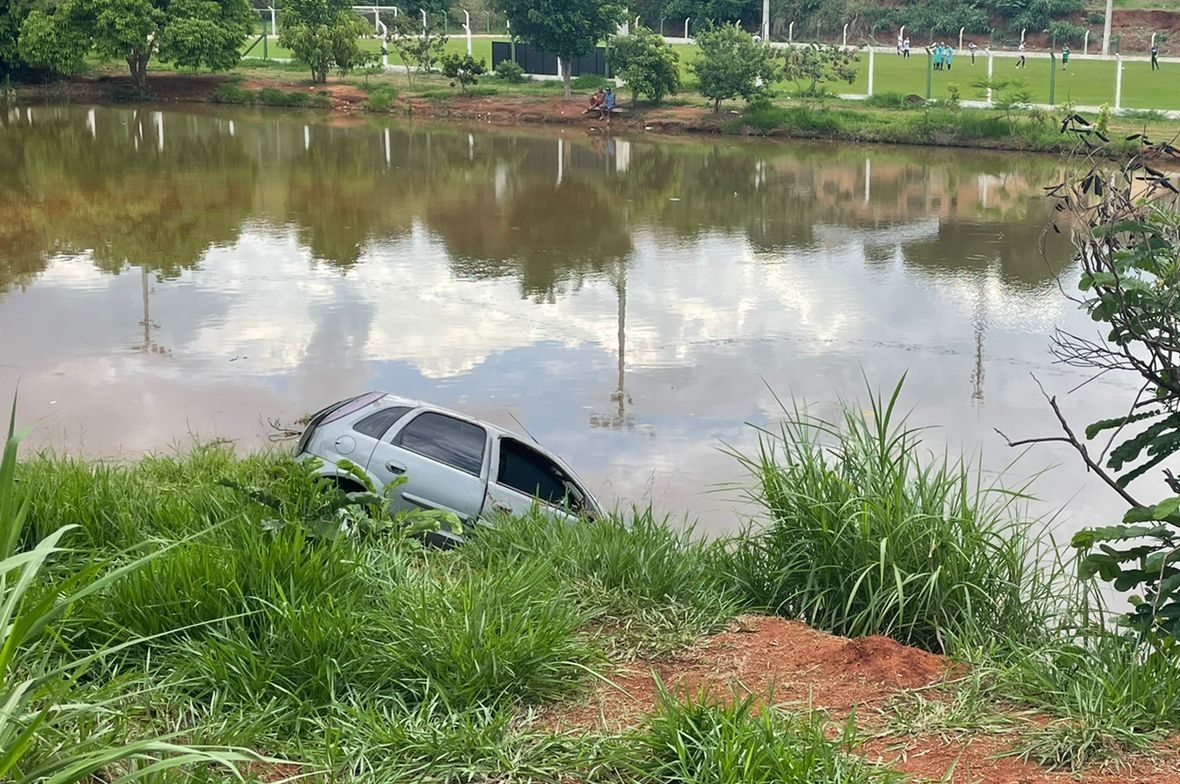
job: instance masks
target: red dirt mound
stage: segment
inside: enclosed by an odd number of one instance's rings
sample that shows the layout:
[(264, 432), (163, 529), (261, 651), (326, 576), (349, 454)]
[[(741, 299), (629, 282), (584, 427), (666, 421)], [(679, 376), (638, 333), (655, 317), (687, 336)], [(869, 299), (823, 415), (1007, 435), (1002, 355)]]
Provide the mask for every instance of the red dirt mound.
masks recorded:
[(940, 679), (947, 668), (944, 658), (904, 646), (883, 636), (851, 640), (819, 632), (801, 623), (775, 617), (744, 616), (724, 632), (704, 641), (700, 646), (661, 660), (637, 663), (614, 674), (611, 685), (599, 687), (584, 704), (563, 706), (549, 717), (550, 725), (562, 728), (619, 728), (634, 725), (656, 706), (658, 678), (674, 695), (703, 693), (722, 698), (752, 694), (775, 704), (803, 708), (812, 705), (843, 714), (883, 700), (899, 690), (927, 685)]
[[(721, 633), (688, 650), (658, 660), (638, 662), (618, 671), (581, 703), (552, 706), (539, 717), (544, 725), (557, 730), (619, 730), (637, 725), (657, 707), (659, 681), (674, 695), (707, 695), (719, 700), (753, 695), (760, 704), (773, 704), (785, 710), (823, 709), (832, 719), (834, 732), (853, 713), (865, 733), (883, 728), (888, 699), (900, 692), (937, 683), (948, 675), (949, 660), (878, 636), (850, 640), (820, 632), (801, 623), (774, 617), (744, 616)], [(866, 742), (857, 752), (908, 774), (914, 782), (949, 782), (953, 784), (1064, 784), (1078, 781), (1096, 784), (1180, 784), (1180, 763), (1175, 742), (1160, 748), (1157, 757), (1122, 760), (1122, 767), (1088, 769), (1080, 774), (1047, 771), (1012, 754), (1022, 743), (1015, 734), (995, 733), (975, 736), (950, 732), (911, 736), (883, 735)]]

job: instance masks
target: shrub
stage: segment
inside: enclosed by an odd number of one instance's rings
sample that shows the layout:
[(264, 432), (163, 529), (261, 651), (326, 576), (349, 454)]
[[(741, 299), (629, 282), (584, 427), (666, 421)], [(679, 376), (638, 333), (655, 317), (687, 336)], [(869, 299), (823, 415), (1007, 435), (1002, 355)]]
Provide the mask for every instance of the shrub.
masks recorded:
[(211, 94), (211, 100), (216, 103), (233, 104), (252, 104), (256, 99), (255, 93), (234, 83), (227, 82), (218, 86)]
[(961, 92), (958, 86), (953, 83), (947, 84), (947, 93), (948, 95), (947, 104), (952, 111), (958, 113), (961, 108)]
[(525, 75), (523, 67), (513, 60), (505, 59), (496, 65), (495, 70), (496, 77), (503, 81), (510, 83), (519, 83), (525, 81)]
[(396, 93), (392, 86), (386, 85), (381, 85), (369, 91), (369, 95), (362, 105), (366, 110), (380, 112), (388, 112), (393, 106), (394, 101), (396, 97)]
[(469, 88), (477, 83), (480, 77), (487, 72), (485, 61), (481, 60), (477, 61), (470, 55), (462, 55), (451, 53), (443, 56), (441, 62), (443, 75), (452, 80), (452, 87), (457, 81), (462, 92), (467, 93)]
[(624, 79), (632, 94), (633, 104), (641, 96), (645, 96), (655, 103), (660, 103), (665, 96), (676, 91), (680, 85), (679, 55), (664, 41), (663, 37), (647, 28), (639, 27), (629, 35), (616, 37), (609, 43), (610, 60), (613, 71)]
[(1060, 43), (1068, 43), (1081, 44), (1085, 38), (1086, 28), (1082, 26), (1067, 20), (1060, 19), (1052, 22), (1049, 27), (1050, 34)]
[(787, 412), (779, 434), (764, 437), (758, 455), (742, 458), (759, 484), (757, 499), (769, 513), (770, 525), (763, 533), (737, 539), (731, 554), (731, 571), (751, 603), (844, 636), (881, 634), (934, 651), (947, 651), (953, 639), (963, 637), (1028, 639), (1043, 629), (1047, 598), (1036, 558), (1038, 549), (1015, 505), (1022, 496), (983, 483), (966, 461), (925, 457), (919, 432), (893, 419), (901, 384), (888, 400), (873, 395), (871, 413), (849, 406), (840, 422), (828, 422), (795, 409)]

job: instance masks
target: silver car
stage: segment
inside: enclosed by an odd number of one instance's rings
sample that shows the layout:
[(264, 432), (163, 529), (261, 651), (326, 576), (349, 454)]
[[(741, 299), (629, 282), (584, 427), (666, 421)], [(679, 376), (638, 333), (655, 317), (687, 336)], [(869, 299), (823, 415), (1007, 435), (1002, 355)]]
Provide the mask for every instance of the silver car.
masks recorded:
[(465, 526), (501, 515), (523, 514), (536, 506), (551, 517), (570, 521), (600, 515), (601, 509), (592, 494), (561, 460), (528, 439), (485, 422), (432, 405), (375, 391), (332, 404), (312, 416), (298, 443), (297, 457), (313, 456), (323, 461), (319, 473), (334, 478), (346, 491), (363, 490), (337, 463), (345, 459), (362, 468), (380, 492), (398, 477), (405, 478), (389, 499), (394, 509), (439, 510), (454, 513)]

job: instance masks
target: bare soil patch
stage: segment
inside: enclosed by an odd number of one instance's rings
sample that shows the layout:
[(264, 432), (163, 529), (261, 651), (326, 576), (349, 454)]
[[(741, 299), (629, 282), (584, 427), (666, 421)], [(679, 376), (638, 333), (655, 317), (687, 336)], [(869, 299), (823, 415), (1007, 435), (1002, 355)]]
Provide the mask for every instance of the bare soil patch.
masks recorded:
[[(555, 730), (618, 731), (637, 726), (658, 706), (660, 684), (675, 696), (705, 695), (721, 700), (753, 696), (757, 703), (787, 710), (821, 710), (832, 719), (833, 732), (854, 714), (862, 731), (871, 732), (882, 725), (888, 701), (903, 691), (941, 684), (957, 674), (957, 668), (945, 658), (879, 636), (851, 639), (825, 634), (802, 623), (775, 617), (743, 616), (725, 630), (690, 649), (656, 660), (634, 662), (620, 668), (578, 702), (548, 707), (539, 720)], [(1051, 772), (1011, 755), (1021, 744), (1016, 732), (963, 736), (929, 735), (876, 737), (857, 750), (864, 756), (910, 774), (913, 781), (946, 781), (964, 784), (1051, 784), (1080, 781), (1101, 784), (1180, 784), (1180, 763), (1174, 743), (1154, 756), (1121, 761), (1121, 765), (1091, 769), (1079, 774)]]

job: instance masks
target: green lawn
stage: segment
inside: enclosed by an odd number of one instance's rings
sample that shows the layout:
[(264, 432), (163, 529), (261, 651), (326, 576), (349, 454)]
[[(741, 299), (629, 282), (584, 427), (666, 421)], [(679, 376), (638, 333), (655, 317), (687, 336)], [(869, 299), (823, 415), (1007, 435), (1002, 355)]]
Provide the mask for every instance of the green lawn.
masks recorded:
[[(1055, 103), (1060, 105), (1070, 101), (1078, 105), (1094, 106), (1114, 103), (1115, 83), (1115, 63), (1075, 56), (1065, 72), (1057, 60)], [(1131, 61), (1124, 64), (1122, 107), (1134, 109), (1180, 109), (1180, 96), (1165, 88), (1171, 76), (1180, 77), (1180, 63), (1164, 62), (1160, 71), (1152, 73), (1147, 62)], [(927, 60), (925, 53), (918, 51), (907, 61), (888, 53), (878, 53), (875, 58), (874, 93), (926, 94)], [(963, 100), (981, 100), (986, 96), (975, 84), (987, 77), (987, 57), (980, 54), (974, 67), (966, 55), (955, 56), (952, 71), (933, 72), (932, 96), (941, 99), (948, 98), (948, 85), (956, 85)], [(1036, 103), (1049, 103), (1051, 61), (1030, 57), (1026, 69), (1016, 69), (1016, 58), (998, 57), (994, 61), (994, 79), (1023, 80)], [(830, 85), (829, 89), (842, 93), (863, 94), (867, 91), (868, 57), (862, 52), (857, 80), (851, 85)], [(688, 66), (700, 55), (695, 45), (675, 45), (688, 89), (696, 87)], [(473, 57), (491, 63), (492, 39), (476, 38), (473, 42)], [(466, 38), (452, 37), (446, 45), (447, 52), (466, 53)], [(291, 52), (271, 41), (268, 54), (273, 58), (291, 58)], [(379, 52), (380, 41), (365, 38), (361, 46), (369, 51)], [(251, 57), (262, 57), (261, 43), (251, 51)], [(392, 64), (402, 63), (396, 53), (391, 51), (389, 57)], [(783, 84), (783, 89), (793, 89), (795, 85)]]

